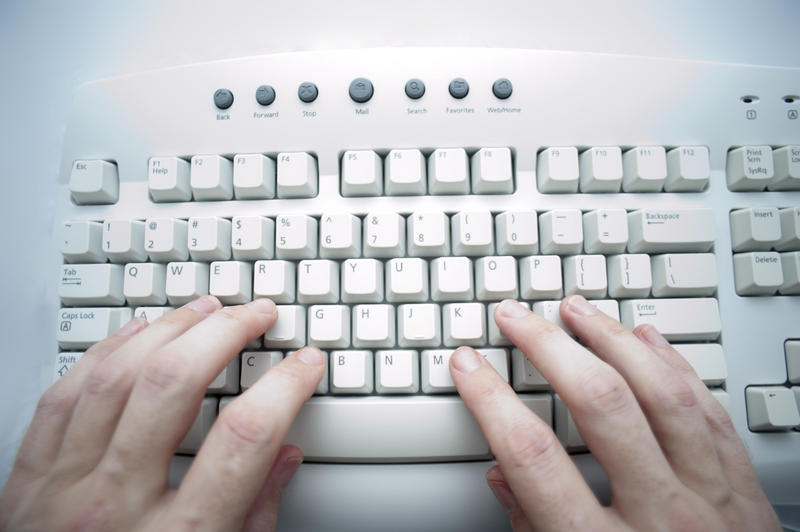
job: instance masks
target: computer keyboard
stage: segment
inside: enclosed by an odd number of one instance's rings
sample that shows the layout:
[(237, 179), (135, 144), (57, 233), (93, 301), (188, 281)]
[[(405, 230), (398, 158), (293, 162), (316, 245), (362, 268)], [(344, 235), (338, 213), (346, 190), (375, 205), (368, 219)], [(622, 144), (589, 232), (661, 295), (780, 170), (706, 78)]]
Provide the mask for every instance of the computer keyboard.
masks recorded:
[(55, 219), (58, 278), (51, 286), (53, 304), (59, 303), (55, 376), (63, 375), (87, 348), (137, 315), (151, 322), (173, 308), (208, 293), (231, 305), (269, 296), (278, 306), (278, 323), (233, 360), (212, 385), (178, 453), (194, 454), (221, 408), (288, 353), (310, 343), (327, 354), (328, 372), (292, 426), (286, 441), (301, 447), (308, 462), (391, 463), (491, 459), (489, 446), (455, 391), (447, 361), (457, 345), (475, 346), (518, 393), (525, 405), (551, 425), (570, 453), (587, 452), (565, 406), (534, 367), (499, 331), (492, 317), (498, 302), (512, 297), (559, 326), (558, 300), (579, 293), (630, 328), (650, 322), (672, 341), (731, 414), (770, 493), (800, 493), (797, 477), (780, 472), (800, 468), (800, 173), (799, 71), (792, 69), (572, 53), (477, 49), (387, 49), (287, 54), (208, 63), (87, 83), (78, 91), (65, 140)]

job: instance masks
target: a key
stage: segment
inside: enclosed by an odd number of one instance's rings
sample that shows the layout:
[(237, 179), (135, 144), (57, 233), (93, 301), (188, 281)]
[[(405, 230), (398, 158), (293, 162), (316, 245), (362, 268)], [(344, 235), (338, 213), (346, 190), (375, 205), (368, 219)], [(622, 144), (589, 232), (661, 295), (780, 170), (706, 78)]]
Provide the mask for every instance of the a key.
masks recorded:
[(579, 179), (578, 149), (574, 147), (550, 147), (539, 153), (537, 164), (537, 181), (540, 192), (547, 193), (574, 193), (578, 191)]
[(55, 369), (53, 377), (54, 382), (65, 375), (72, 367), (83, 356), (84, 352), (72, 351), (74, 352), (60, 352), (56, 358)]
[(124, 266), (124, 278), (123, 291), (129, 305), (165, 305), (167, 300), (165, 288), (166, 278), (166, 268), (165, 264), (147, 263), (130, 263)]
[(486, 312), (485, 305), (481, 303), (451, 303), (443, 306), (442, 310), (443, 318), (443, 330), (444, 346), (455, 347), (463, 345), (480, 346), (486, 344)]
[(497, 252), (502, 255), (532, 255), (538, 253), (538, 218), (535, 211), (507, 211), (495, 216), (495, 228)]
[(336, 303), (339, 299), (339, 264), (330, 260), (303, 260), (298, 265), (297, 299), (301, 303)]
[(188, 223), (184, 220), (169, 218), (152, 218), (146, 220), (144, 232), (145, 250), (152, 261), (157, 262), (185, 261), (189, 259), (188, 240)]
[(217, 376), (209, 385), (206, 390), (206, 394), (219, 395), (225, 395), (238, 394), (240, 389), (239, 380), (240, 382), (240, 360), (238, 356), (232, 359), (229, 363)]
[(602, 254), (606, 255), (624, 252), (628, 241), (628, 229), (627, 214), (624, 209), (597, 209), (583, 214), (584, 249), (587, 254)]
[(431, 265), (431, 298), (435, 301), (461, 301), (470, 300), (474, 298), (473, 275), (473, 268), (472, 261), (465, 257), (442, 257), (432, 260)]
[(638, 299), (622, 301), (620, 305), (621, 322), (631, 330), (640, 325), (646, 323), (653, 325), (668, 341), (714, 341), (718, 339), (721, 329), (720, 315), (717, 300), (712, 298), (696, 298), (686, 299), (677, 298), (673, 299)]
[(608, 289), (609, 296), (613, 298), (643, 298), (649, 295), (652, 286), (651, 259), (647, 254), (624, 254), (607, 257)]
[(760, 208), (750, 208), (734, 210), (730, 214), (732, 248), (734, 252), (747, 251), (770, 251), (781, 239), (781, 222), (778, 209), (774, 207), (764, 207)]
[(708, 185), (710, 174), (709, 152), (707, 146), (681, 146), (670, 150), (667, 154), (668, 175), (664, 187), (665, 192), (694, 192), (701, 191)]
[(356, 150), (345, 152), (342, 157), (342, 173), (341, 186), (342, 195), (346, 197), (357, 196), (380, 196), (383, 192), (383, 166), (380, 156), (372, 150)]
[(167, 265), (165, 289), (168, 301), (172, 305), (182, 305), (191, 301), (203, 295), (207, 295), (209, 286), (209, 265), (205, 263), (187, 262), (172, 262)]
[(103, 250), (103, 223), (89, 221), (73, 221), (62, 224), (60, 247), (61, 252), (66, 262), (73, 263), (106, 263), (106, 256)]
[(358, 217), (345, 213), (340, 214), (323, 214), (320, 220), (320, 242), (319, 253), (322, 258), (340, 258), (357, 257), (361, 255), (361, 221)]
[(408, 242), (408, 255), (422, 257), (450, 255), (450, 230), (448, 217), (442, 212), (416, 212), (409, 215), (407, 222)]
[(297, 305), (277, 305), (278, 318), (271, 328), (264, 335), (263, 339), (265, 348), (292, 349), (298, 349), (302, 347), (306, 344), (306, 311), (305, 307)]
[(285, 304), (294, 302), (295, 297), (296, 277), (296, 266), (294, 262), (279, 260), (269, 260), (267, 261), (258, 261), (254, 264), (253, 293), (255, 298), (262, 297), (270, 298), (277, 304)]
[(622, 188), (624, 192), (658, 192), (663, 188), (667, 175), (667, 161), (665, 149), (661, 146), (646, 146), (630, 149), (623, 154), (623, 177)]
[(542, 254), (571, 255), (581, 253), (583, 246), (583, 235), (582, 212), (577, 209), (560, 209), (546, 212), (539, 216), (540, 240), (540, 249)]
[(234, 157), (233, 172), (233, 181), (234, 195), (236, 199), (271, 199), (275, 197), (276, 187), (276, 165), (274, 160), (262, 154), (238, 154)]
[(554, 299), (563, 297), (562, 271), (561, 258), (555, 255), (545, 255), (522, 258), (519, 262), (520, 280), (520, 294), (523, 299)]
[(775, 252), (751, 252), (734, 254), (733, 258), (735, 284), (737, 295), (773, 295), (783, 284), (783, 270), (780, 255)]
[(654, 297), (695, 296), (708, 296), (713, 295), (717, 287), (717, 277), (715, 256), (710, 253), (687, 254), (668, 254), (653, 256), (651, 260), (651, 267), (653, 284), (652, 291)]
[(254, 351), (244, 351), (241, 355), (241, 370), (240, 385), (243, 392), (253, 386), (261, 377), (265, 373), (270, 369), (280, 363), (283, 359), (283, 353), (279, 351), (268, 351), (264, 352)]
[(507, 382), (509, 382), (509, 355), (508, 350), (495, 348), (481, 348), (476, 351), (485, 358), (493, 367), (501, 377)]
[(108, 308), (86, 307), (84, 308), (63, 308), (59, 310), (57, 318), (58, 326), (56, 337), (59, 346), (66, 350), (76, 350), (85, 349), (115, 332), (132, 318), (132, 309), (125, 307)]
[(554, 301), (540, 301), (534, 302), (531, 308), (534, 313), (553, 323), (566, 332), (569, 336), (576, 337), (566, 325), (561, 318), (560, 313), (560, 305), (561, 301), (556, 300)]
[(599, 255), (577, 255), (564, 258), (563, 262), (564, 274), (564, 291), (566, 295), (578, 294), (588, 298), (598, 299), (604, 297), (607, 289), (606, 266), (605, 256)]
[(428, 157), (428, 193), (433, 195), (448, 194), (469, 194), (469, 168), (467, 155), (465, 150), (461, 148), (451, 148), (449, 149), (437, 149)]
[(283, 215), (276, 218), (276, 230), (275, 245), (276, 257), (282, 259), (294, 259), (315, 258), (317, 254), (317, 231), (318, 223), (316, 219), (305, 215)]
[(800, 383), (800, 340), (787, 340), (784, 345), (785, 354), (787, 369), (788, 379), (790, 383), (796, 384)]
[(595, 299), (588, 301), (597, 308), (601, 312), (612, 318), (617, 321), (620, 321), (619, 305), (617, 301), (608, 299), (602, 300)]
[(119, 194), (119, 182), (116, 163), (100, 160), (76, 160), (73, 164), (70, 175), (69, 188), (73, 201), (79, 205), (112, 204), (117, 202)]
[(218, 399), (214, 397), (205, 397), (202, 401), (197, 416), (179, 445), (176, 451), (179, 454), (188, 454), (193, 455), (199, 450), (206, 436), (210, 430), (216, 418), (218, 410)]
[(773, 179), (767, 185), (768, 190), (800, 190), (800, 145), (784, 146), (773, 151), (774, 175)]
[(307, 198), (316, 196), (318, 188), (318, 175), (316, 159), (307, 153), (301, 152), (279, 153), (277, 159), (277, 198)]
[(768, 146), (743, 146), (729, 151), (727, 155), (726, 171), (728, 188), (733, 191), (760, 191), (765, 189), (767, 185), (774, 177), (774, 170), (772, 148)]
[(492, 255), (494, 251), (492, 216), (488, 211), (476, 211), (472, 212), (460, 212), (454, 215), (451, 222), (453, 254), (469, 256)]
[(414, 393), (419, 391), (419, 355), (417, 351), (411, 350), (380, 350), (375, 352), (375, 387), (378, 394), (399, 394)]
[(218, 217), (191, 217), (188, 222), (188, 247), (191, 258), (195, 261), (222, 261), (229, 260), (231, 256), (231, 221)]
[(359, 348), (393, 347), (395, 343), (395, 306), (382, 304), (355, 305), (352, 310), (353, 336), (353, 346)]
[(102, 236), (103, 246), (103, 251), (110, 261), (115, 263), (138, 262), (143, 262), (147, 260), (147, 255), (144, 248), (144, 222), (137, 220), (106, 220), (103, 224), (103, 232)]
[(517, 273), (516, 259), (509, 256), (497, 256), (495, 257), (484, 257), (475, 261), (476, 289), (477, 299), (482, 301), (499, 300), (510, 298), (515, 300), (518, 296)]
[(780, 209), (779, 213), (781, 226), (781, 236), (780, 241), (776, 244), (775, 249), (779, 251), (800, 251), (800, 207), (792, 207), (790, 208)]
[(417, 258), (400, 258), (387, 261), (385, 268), (386, 284), (386, 297), (388, 302), (424, 301), (428, 299), (429, 290), (428, 265), (424, 260)]
[(405, 304), (397, 307), (397, 342), (400, 347), (434, 347), (441, 344), (441, 314), (439, 304)]
[(183, 202), (192, 200), (192, 190), (190, 180), (190, 164), (186, 160), (176, 157), (151, 157), (148, 162), (148, 188), (151, 198), (156, 202)]
[(231, 241), (232, 255), (235, 260), (243, 260), (252, 261), (262, 259), (272, 259), (274, 255), (275, 222), (271, 219), (260, 216), (237, 216), (232, 218), (231, 225)]
[(675, 252), (702, 252), (709, 251), (713, 245), (716, 235), (714, 213), (712, 208), (701, 208), (663, 209), (639, 209), (628, 214), (629, 236), (628, 251), (632, 253)]
[(142, 318), (151, 324), (162, 316), (175, 308), (170, 306), (161, 306), (157, 307), (136, 307), (133, 314), (136, 317)]
[(62, 304), (72, 306), (109, 305), (117, 306), (125, 304), (125, 297), (123, 291), (123, 266), (115, 264), (74, 264), (61, 266), (58, 290)]
[(341, 264), (341, 298), (344, 303), (377, 303), (384, 300), (384, 268), (382, 263), (375, 259), (348, 259)]
[(308, 308), (308, 337), (309, 345), (325, 348), (344, 348), (350, 346), (350, 334), (351, 330), (350, 319), (350, 308), (344, 305), (313, 305)]
[(422, 153), (416, 149), (404, 149), (402, 150), (391, 150), (385, 160), (385, 191), (387, 195), (425, 195), (427, 188), (427, 177), (425, 159)]
[[(508, 346), (512, 345), (511, 341), (501, 332), (494, 318), (495, 310), (501, 303), (498, 302), (488, 304), (487, 309), (487, 327), (488, 343), (493, 346)], [(527, 309), (531, 309), (529, 303), (525, 302), (518, 302)]]
[(232, 167), (232, 161), (218, 155), (196, 155), (191, 158), (190, 180), (193, 197), (195, 201), (229, 200), (233, 198)]
[(371, 351), (353, 350), (351, 351), (331, 351), (330, 356), (331, 375), (330, 380), (330, 389), (332, 394), (370, 394), (373, 390), (373, 356)]
[(579, 158), (580, 170), (580, 191), (584, 193), (613, 192), (619, 192), (622, 183), (623, 171), (621, 151), (619, 147), (593, 147), (580, 154)]
[(800, 252), (781, 253), (781, 261), (784, 281), (779, 291), (782, 295), (800, 295)]
[(406, 223), (402, 216), (395, 213), (368, 213), (364, 218), (363, 232), (364, 236), (363, 248), (365, 257), (382, 258), (401, 257), (405, 255), (406, 245)]
[(727, 369), (723, 352), (721, 345), (712, 343), (704, 343), (700, 344), (674, 344), (674, 348), (687, 360), (702, 381), (708, 386), (720, 386), (727, 378)]
[(210, 263), (210, 275), (209, 294), (215, 296), (225, 305), (234, 305), (248, 303), (252, 298), (252, 285), (251, 281), (253, 278), (252, 267), (250, 263), (238, 261), (219, 261)]
[(514, 192), (511, 153), (510, 148), (502, 147), (500, 148), (482, 148), (472, 155), (471, 160), (472, 190), (473, 194), (509, 194)]
[(800, 425), (800, 416), (793, 392), (789, 388), (781, 386), (750, 386), (745, 389), (746, 401), (747, 405), (748, 425), (751, 431), (772, 431), (789, 430)]
[(550, 389), (550, 385), (537, 369), (533, 365), (523, 352), (515, 347), (511, 353), (512, 385), (515, 391), (519, 392), (528, 391), (544, 391)]
[(422, 392), (426, 394), (445, 393), (451, 393), (456, 391), (449, 369), (449, 360), (454, 350), (450, 349), (438, 349), (436, 350), (423, 350), (421, 354), (421, 386)]

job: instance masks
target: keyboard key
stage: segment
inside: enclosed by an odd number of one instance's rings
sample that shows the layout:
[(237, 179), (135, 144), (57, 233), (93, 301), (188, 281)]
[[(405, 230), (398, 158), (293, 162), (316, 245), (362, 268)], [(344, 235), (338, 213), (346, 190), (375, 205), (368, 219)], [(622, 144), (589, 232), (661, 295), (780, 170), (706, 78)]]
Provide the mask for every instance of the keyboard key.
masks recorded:
[(574, 193), (578, 191), (579, 175), (578, 153), (576, 147), (552, 147), (539, 153), (537, 164), (537, 181), (540, 193)]
[(231, 227), (231, 244), (233, 259), (238, 260), (245, 260), (252, 261), (262, 259), (271, 259), (274, 255), (275, 222), (271, 219), (260, 216), (237, 216), (232, 218)]
[(58, 311), (58, 329), (56, 336), (59, 347), (66, 350), (75, 350), (86, 349), (115, 332), (132, 318), (132, 309), (123, 307), (111, 308), (85, 307), (87, 308), (63, 308)]
[(646, 323), (653, 325), (669, 341), (714, 341), (718, 339), (721, 329), (721, 324), (717, 299), (707, 298), (681, 299), (675, 299), (638, 299), (622, 301), (620, 305), (621, 321), (628, 329), (633, 329), (639, 325)]
[(230, 362), (209, 385), (206, 390), (206, 394), (219, 395), (227, 395), (238, 394), (240, 390), (240, 360), (237, 355)]
[(481, 303), (451, 303), (443, 306), (442, 312), (443, 316), (444, 344), (449, 347), (455, 347), (463, 345), (480, 346), (485, 345), (487, 340), (486, 331), (486, 312), (485, 305)]
[(508, 350), (495, 348), (483, 348), (477, 350), (478, 353), (485, 357), (505, 382), (509, 382), (509, 357)]
[(797, 145), (793, 146), (784, 146), (773, 151), (774, 167), (774, 176), (767, 186), (768, 190), (800, 190), (800, 146)]
[(563, 297), (561, 258), (555, 255), (526, 257), (519, 261), (520, 279), (520, 294), (523, 299), (555, 299)]
[(432, 260), (431, 265), (431, 298), (435, 301), (457, 301), (470, 300), (474, 298), (473, 275), (473, 268), (472, 261), (465, 257), (442, 257)]
[(216, 155), (196, 155), (191, 158), (190, 180), (194, 201), (229, 200), (233, 198), (232, 163), (229, 159)]
[(384, 282), (383, 265), (380, 261), (373, 259), (348, 259), (341, 264), (341, 298), (344, 303), (377, 303), (384, 300)]
[(584, 452), (587, 448), (579, 432), (572, 416), (567, 407), (559, 395), (554, 394), (554, 422), (556, 435), (567, 451), (571, 453)]
[(401, 257), (405, 255), (406, 245), (406, 223), (402, 216), (395, 213), (368, 213), (364, 219), (364, 241), (363, 248), (365, 257), (384, 258)]
[(398, 324), (397, 329), (398, 343), (399, 347), (434, 347), (441, 344), (441, 317), (439, 304), (405, 304), (397, 307), (397, 314)]
[(778, 251), (800, 251), (800, 207), (792, 207), (790, 208), (780, 209), (779, 213), (781, 226), (781, 239), (775, 247)]
[(624, 209), (599, 209), (583, 214), (584, 249), (587, 254), (612, 254), (624, 252), (628, 241), (628, 231), (627, 214)]
[(270, 369), (280, 363), (283, 359), (283, 353), (279, 351), (268, 351), (264, 352), (252, 351), (244, 351), (241, 355), (241, 372), (240, 385), (243, 392), (253, 386), (261, 377), (265, 373)]
[(403, 150), (391, 150), (385, 160), (385, 194), (390, 195), (425, 195), (427, 187), (427, 177), (425, 159), (419, 149), (405, 149)]
[(184, 220), (169, 218), (154, 218), (146, 220), (144, 234), (145, 250), (152, 261), (157, 262), (185, 261), (189, 259), (188, 240), (188, 223)]
[(751, 431), (771, 431), (790, 430), (800, 424), (800, 416), (793, 392), (788, 388), (781, 386), (750, 386), (745, 389), (747, 407), (748, 425)]
[(302, 152), (280, 153), (277, 158), (277, 198), (307, 198), (316, 196), (318, 189), (318, 176), (316, 159), (307, 153)]
[(72, 306), (110, 305), (116, 306), (125, 304), (125, 297), (123, 291), (123, 266), (114, 264), (75, 264), (61, 266), (58, 290), (62, 304)]
[(136, 307), (133, 314), (136, 317), (142, 318), (151, 324), (162, 316), (175, 308), (170, 306), (161, 306), (157, 307)]
[(165, 305), (167, 300), (165, 289), (166, 275), (166, 268), (165, 264), (147, 263), (128, 263), (124, 269), (124, 276), (123, 291), (129, 305)]
[(646, 146), (630, 149), (623, 154), (623, 177), (622, 188), (624, 192), (658, 192), (663, 188), (667, 175), (667, 161), (665, 149), (661, 146)]
[(173, 262), (167, 264), (166, 281), (165, 289), (168, 301), (172, 305), (179, 306), (187, 303), (203, 295), (207, 295), (209, 286), (209, 266), (207, 263), (187, 262)]
[(501, 148), (482, 148), (472, 155), (471, 160), (472, 190), (473, 194), (513, 194), (513, 183), (511, 153), (509, 148)]
[(373, 356), (371, 351), (331, 351), (330, 356), (331, 375), (330, 380), (330, 391), (334, 394), (370, 394), (373, 390)]
[(515, 391), (519, 392), (528, 391), (544, 391), (550, 389), (550, 385), (541, 374), (533, 365), (521, 350), (514, 348), (511, 353), (512, 385)]
[(446, 349), (444, 350), (424, 350), (421, 354), (421, 386), (422, 392), (427, 394), (444, 393), (451, 393), (456, 392), (456, 388), (452, 379), (449, 369), (449, 360), (454, 350), (452, 349)]
[(796, 340), (789, 340), (784, 344), (788, 378), (789, 382), (795, 384), (800, 383), (800, 341)]
[(535, 211), (507, 211), (495, 216), (495, 222), (497, 249), (498, 254), (507, 255), (530, 255), (538, 253), (538, 218)]
[(342, 258), (357, 257), (361, 255), (361, 220), (355, 216), (345, 213), (341, 214), (323, 214), (320, 223), (320, 256), (324, 258)]
[(139, 220), (106, 220), (103, 225), (103, 250), (110, 261), (115, 263), (138, 262), (143, 262), (147, 260), (147, 255), (144, 248), (144, 223)]
[(451, 222), (453, 254), (470, 256), (489, 255), (494, 253), (492, 215), (487, 211), (477, 211), (473, 212), (460, 212), (454, 215)]
[(651, 260), (651, 267), (653, 282), (652, 292), (654, 297), (695, 296), (708, 296), (713, 295), (717, 287), (717, 276), (715, 256), (710, 253), (700, 253), (698, 254), (669, 254), (653, 256)]
[(751, 252), (749, 253), (740, 253), (733, 256), (735, 284), (737, 295), (773, 295), (783, 284), (783, 273), (780, 255), (774, 252)]
[(116, 163), (100, 160), (76, 160), (73, 164), (70, 176), (69, 185), (72, 200), (79, 205), (113, 204), (117, 202), (119, 194), (119, 182)]
[(513, 257), (506, 256), (484, 257), (475, 262), (476, 280), (476, 289), (477, 299), (484, 301), (490, 300), (517, 299), (519, 293), (517, 283), (517, 266), (516, 261)]
[(727, 162), (726, 169), (728, 188), (733, 191), (760, 191), (765, 189), (767, 185), (774, 177), (774, 171), (772, 150), (771, 146), (743, 146), (729, 151), (727, 155)]
[(218, 217), (189, 217), (187, 234), (189, 251), (192, 261), (202, 261), (229, 260), (231, 256), (231, 221)]
[(345, 348), (349, 346), (351, 337), (350, 308), (344, 305), (313, 305), (308, 308), (308, 341), (309, 345), (325, 348)]
[(176, 450), (177, 454), (195, 454), (200, 448), (206, 436), (210, 430), (216, 418), (218, 409), (218, 399), (213, 397), (205, 397), (202, 401), (198, 414), (194, 421)]
[(714, 211), (710, 208), (685, 208), (681, 209), (639, 209), (628, 214), (629, 236), (628, 251), (632, 253), (673, 252), (701, 252), (710, 251), (716, 238)]
[(580, 191), (584, 193), (619, 192), (622, 183), (623, 171), (621, 151), (619, 147), (592, 147), (579, 155), (580, 169)]
[(469, 194), (470, 190), (468, 158), (464, 149), (460, 148), (452, 148), (450, 149), (437, 149), (428, 157), (428, 193), (433, 195), (450, 194)]
[(800, 295), (800, 252), (781, 253), (781, 262), (783, 274), (783, 284), (779, 291), (783, 295)]
[(563, 263), (564, 273), (564, 289), (565, 295), (579, 294), (587, 298), (599, 299), (605, 297), (607, 288), (606, 267), (605, 257), (601, 255), (577, 255), (565, 258)]
[(329, 260), (302, 260), (298, 265), (297, 299), (299, 303), (336, 303), (339, 299), (339, 264)]
[[(488, 341), (489, 345), (496, 346), (508, 346), (512, 345), (511, 341), (501, 332), (494, 318), (495, 309), (500, 303), (498, 302), (488, 304), (487, 309), (487, 321)], [(530, 309), (529, 303), (525, 302), (519, 302), (523, 307)]]
[(428, 299), (429, 290), (428, 273), (428, 263), (418, 258), (404, 258), (402, 259), (391, 259), (386, 264), (386, 293), (387, 301), (392, 302), (415, 301), (424, 301)]
[(66, 262), (73, 263), (106, 263), (106, 256), (103, 250), (103, 224), (89, 221), (73, 221), (62, 224), (60, 247), (61, 252)]
[(539, 216), (539, 224), (541, 236), (540, 243), (541, 253), (546, 254), (571, 255), (580, 253), (583, 248), (583, 240), (582, 217), (581, 211), (577, 209), (562, 209), (545, 212)]
[(352, 311), (353, 335), (353, 346), (360, 348), (386, 348), (395, 346), (395, 307), (391, 305), (379, 304), (371, 304), (354, 306)]
[(217, 261), (210, 264), (210, 276), (209, 293), (219, 299), (222, 304), (227, 305), (243, 304), (252, 300), (252, 287), (251, 280), (253, 279), (252, 266), (249, 262), (233, 261)]
[(730, 213), (731, 235), (733, 251), (768, 251), (781, 240), (781, 222), (779, 216), (778, 209), (773, 207), (765, 208), (751, 208), (734, 210)]
[(148, 162), (148, 188), (151, 198), (156, 202), (183, 202), (192, 200), (192, 190), (190, 180), (190, 163), (178, 157), (151, 157)]
[(693, 368), (701, 380), (708, 386), (720, 386), (727, 378), (727, 369), (722, 348), (719, 344), (707, 343), (709, 344), (675, 344), (674, 347), (689, 363)]
[(574, 339), (575, 336), (562, 320), (560, 314), (560, 300), (556, 300), (554, 301), (540, 301), (533, 303), (531, 308), (534, 313), (551, 322), (558, 326)]
[(608, 293), (611, 298), (643, 298), (649, 295), (652, 286), (651, 259), (647, 254), (627, 254), (607, 257), (608, 281)]
[(607, 299), (603, 300), (599, 300), (594, 300), (588, 301), (593, 305), (600, 311), (619, 322), (620, 320), (619, 305), (616, 300), (611, 300)]
[(298, 349), (302, 347), (306, 344), (306, 310), (303, 306), (295, 305), (277, 305), (278, 318), (275, 323), (264, 335), (264, 347), (268, 348), (289, 349)]
[(83, 356), (84, 352), (60, 352), (57, 356), (54, 369), (53, 382), (64, 376), (72, 367)]
[(234, 156), (233, 175), (233, 181), (234, 195), (236, 199), (271, 199), (275, 197), (276, 189), (276, 164), (274, 160), (261, 154), (238, 154)]
[(282, 260), (270, 260), (268, 261), (257, 261), (254, 265), (253, 292), (254, 298), (263, 297), (272, 299), (275, 303), (280, 304), (293, 303), (295, 298), (296, 274), (296, 263)]
[(682, 146), (670, 150), (667, 154), (668, 175), (664, 188), (665, 192), (695, 192), (702, 191), (709, 184), (710, 171), (709, 152), (707, 146)]
[(384, 350), (375, 352), (375, 389), (380, 394), (396, 394), (415, 393), (419, 391), (419, 356), (417, 351), (411, 350)]
[(347, 151), (342, 155), (341, 193), (346, 197), (357, 196), (380, 196), (383, 192), (383, 166), (380, 156), (371, 150), (359, 150), (355, 151)]
[(441, 212), (416, 212), (409, 215), (407, 222), (408, 242), (408, 255), (422, 257), (450, 255), (450, 229), (448, 216)]
[(315, 258), (317, 254), (317, 231), (318, 223), (316, 219), (305, 215), (281, 215), (276, 220), (276, 236), (275, 241), (276, 257), (282, 259), (294, 259)]

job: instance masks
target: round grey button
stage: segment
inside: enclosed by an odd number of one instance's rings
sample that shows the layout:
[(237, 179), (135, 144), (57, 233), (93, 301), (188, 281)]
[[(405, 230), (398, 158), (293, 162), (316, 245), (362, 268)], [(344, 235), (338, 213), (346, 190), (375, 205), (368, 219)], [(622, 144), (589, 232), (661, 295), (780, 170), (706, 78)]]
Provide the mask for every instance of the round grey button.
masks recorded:
[(256, 93), (256, 99), (257, 103), (263, 106), (267, 106), (274, 102), (275, 98), (275, 92), (272, 86), (268, 85), (262, 85), (257, 88)]
[(214, 103), (217, 108), (222, 110), (227, 109), (233, 105), (234, 97), (231, 91), (227, 89), (222, 88), (216, 90), (213, 95)]
[(356, 78), (351, 83), (349, 89), (349, 94), (352, 100), (358, 103), (364, 103), (370, 100), (375, 92), (372, 84), (367, 78)]
[(492, 91), (495, 96), (499, 99), (507, 99), (512, 94), (513, 88), (512, 84), (509, 79), (504, 78), (500, 78), (493, 83), (492, 87)]
[(461, 99), (468, 95), (469, 90), (469, 86), (466, 80), (462, 78), (455, 78), (450, 82), (449, 87), (449, 91), (452, 97), (457, 99)]
[(318, 91), (317, 87), (314, 83), (308, 82), (304, 82), (299, 85), (298, 91), (298, 96), (300, 100), (306, 103), (314, 102), (318, 96)]
[(422, 97), (425, 92), (425, 84), (419, 79), (415, 78), (407, 81), (405, 85), (405, 92), (408, 97), (412, 99), (418, 99)]

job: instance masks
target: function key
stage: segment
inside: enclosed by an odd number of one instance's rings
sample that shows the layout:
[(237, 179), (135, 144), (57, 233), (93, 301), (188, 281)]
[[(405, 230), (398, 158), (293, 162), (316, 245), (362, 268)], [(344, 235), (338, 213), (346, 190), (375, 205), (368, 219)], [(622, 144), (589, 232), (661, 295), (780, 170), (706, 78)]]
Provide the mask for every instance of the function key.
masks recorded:
[(457, 99), (462, 99), (467, 96), (469, 90), (469, 86), (466, 80), (462, 78), (454, 78), (449, 85), (449, 92), (451, 96)]
[(298, 90), (298, 96), (300, 100), (306, 103), (310, 103), (316, 100), (318, 96), (318, 90), (317, 86), (313, 83), (309, 82), (304, 82), (299, 85)]
[(774, 172), (772, 148), (768, 146), (743, 146), (729, 151), (727, 157), (727, 174), (728, 188), (733, 191), (761, 191), (772, 181)]
[(679, 146), (668, 151), (667, 156), (668, 173), (664, 188), (664, 192), (700, 192), (708, 185), (710, 173), (709, 152), (706, 146)]
[(784, 146), (773, 151), (774, 161), (774, 179), (768, 183), (767, 188), (770, 190), (800, 190), (800, 145)]
[(375, 92), (372, 84), (367, 78), (360, 77), (353, 80), (350, 85), (349, 90), (350, 99), (358, 103), (364, 103), (370, 100)]
[(500, 78), (493, 83), (492, 87), (492, 91), (495, 96), (499, 99), (503, 100), (509, 98), (513, 91), (513, 87), (511, 82), (506, 78)]
[(659, 146), (644, 146), (631, 149), (623, 153), (623, 172), (622, 191), (627, 192), (659, 192), (663, 188), (667, 175), (667, 160), (665, 147)]
[(425, 85), (423, 81), (416, 78), (414, 78), (407, 81), (405, 85), (405, 92), (408, 97), (412, 99), (419, 99), (424, 95), (425, 91)]
[(269, 85), (262, 85), (257, 88), (255, 96), (257, 103), (263, 106), (267, 106), (273, 103), (275, 99), (276, 94), (274, 88)]
[(229, 90), (224, 88), (220, 88), (215, 91), (213, 97), (215, 106), (222, 111), (231, 107), (234, 101), (233, 93)]

